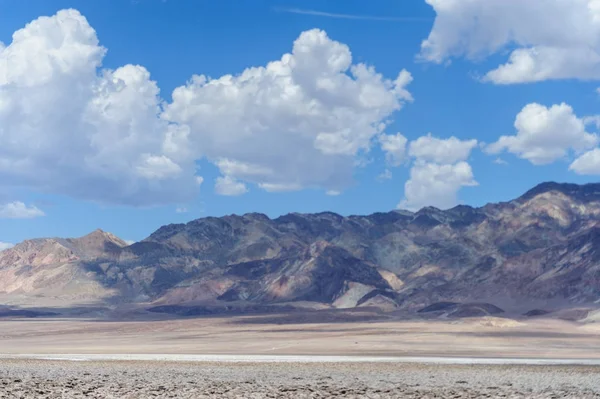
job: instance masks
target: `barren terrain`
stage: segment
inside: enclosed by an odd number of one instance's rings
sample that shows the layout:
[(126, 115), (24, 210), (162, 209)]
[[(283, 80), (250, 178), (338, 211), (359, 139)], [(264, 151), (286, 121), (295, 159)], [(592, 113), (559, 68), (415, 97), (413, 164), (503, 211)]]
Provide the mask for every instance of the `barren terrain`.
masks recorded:
[(493, 317), (453, 320), (370, 320), (371, 314), (353, 312), (337, 318), (327, 313), (320, 319), (318, 313), (246, 316), (218, 318), (198, 318), (132, 321), (53, 319), (4, 319), (0, 321), (0, 354), (123, 354), (176, 354), (329, 355), (396, 356), (552, 358), (600, 358), (600, 326), (596, 323), (578, 323), (559, 320), (543, 319), (513, 320)]
[(580, 323), (547, 319), (515, 320), (489, 317), (455, 320), (378, 320), (373, 314), (356, 312), (339, 315), (313, 313), (293, 314), (132, 321), (55, 319), (0, 319), (0, 397), (22, 397), (73, 398), (77, 397), (120, 398), (173, 397), (183, 398), (274, 397), (315, 398), (325, 397), (412, 398), (452, 397), (459, 398), (491, 397), (540, 398), (559, 397), (600, 398), (600, 367), (596, 366), (600, 358), (600, 326), (595, 323)]
[(553, 366), (486, 366), (385, 363), (183, 363), (167, 362), (78, 362), (6, 360), (0, 363), (0, 397), (41, 398), (151, 398), (318, 398), (333, 397), (356, 398), (474, 398), (487, 397), (536, 398), (600, 398), (600, 374), (598, 368)]

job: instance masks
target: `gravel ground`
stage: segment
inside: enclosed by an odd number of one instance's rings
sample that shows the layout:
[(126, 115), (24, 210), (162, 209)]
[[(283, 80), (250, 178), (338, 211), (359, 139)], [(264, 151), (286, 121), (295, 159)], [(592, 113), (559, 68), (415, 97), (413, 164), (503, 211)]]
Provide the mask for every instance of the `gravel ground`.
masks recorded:
[(433, 364), (347, 363), (195, 363), (122, 361), (86, 362), (40, 360), (6, 360), (0, 360), (0, 398), (242, 398), (316, 398), (335, 397), (358, 398), (555, 398), (600, 398), (600, 367), (582, 366), (437, 365)]

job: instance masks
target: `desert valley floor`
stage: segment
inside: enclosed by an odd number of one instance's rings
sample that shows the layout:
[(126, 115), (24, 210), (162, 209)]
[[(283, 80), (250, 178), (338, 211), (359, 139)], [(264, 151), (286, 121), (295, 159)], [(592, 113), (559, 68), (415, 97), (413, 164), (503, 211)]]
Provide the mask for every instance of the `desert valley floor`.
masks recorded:
[[(57, 397), (136, 398), (159, 397), (246, 397), (261, 398), (274, 397), (315, 398), (326, 397), (411, 398), (540, 397), (600, 398), (600, 367), (595, 365), (600, 358), (600, 325), (545, 319), (516, 320), (490, 317), (455, 320), (368, 320), (369, 313), (352, 312), (352, 316), (320, 320), (313, 315), (267, 315), (131, 321), (58, 319), (5, 319), (0, 322), (0, 397), (12, 398)], [(499, 364), (446, 364), (449, 358), (455, 363), (471, 358)], [(393, 358), (424, 357), (408, 362)], [(513, 363), (534, 363), (540, 360), (545, 364), (538, 365)], [(555, 364), (560, 361), (573, 364)]]
[(383, 318), (368, 312), (341, 312), (292, 313), (246, 316), (210, 317), (126, 321), (115, 319), (4, 319), (0, 321), (0, 353), (5, 354), (136, 354), (225, 354), (248, 355), (315, 355), (501, 357), (540, 358), (600, 358), (600, 324), (574, 322), (552, 319), (514, 319), (495, 317), (437, 320)]

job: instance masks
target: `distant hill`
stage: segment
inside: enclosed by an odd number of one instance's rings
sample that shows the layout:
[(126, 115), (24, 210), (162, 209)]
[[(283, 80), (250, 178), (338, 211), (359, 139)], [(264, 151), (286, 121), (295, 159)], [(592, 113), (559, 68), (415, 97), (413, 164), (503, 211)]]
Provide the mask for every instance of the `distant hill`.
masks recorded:
[(39, 239), (26, 241), (0, 253), (0, 303), (25, 306), (103, 304), (138, 304), (156, 309), (194, 307), (196, 313), (210, 313), (215, 310), (258, 309), (274, 306), (331, 307), (341, 308), (370, 307), (416, 311), (441, 303), (478, 305), (454, 305), (456, 314), (512, 310), (522, 313), (549, 305), (563, 307), (588, 305), (597, 307), (600, 300), (600, 184), (583, 185), (543, 183), (513, 201), (475, 208), (463, 205), (447, 210), (429, 207), (416, 212), (394, 211), (363, 216), (343, 217), (334, 213), (302, 214), (294, 213), (272, 219), (262, 214), (203, 218), (186, 223), (163, 226), (144, 240), (129, 246), (117, 237), (99, 230), (78, 239)]

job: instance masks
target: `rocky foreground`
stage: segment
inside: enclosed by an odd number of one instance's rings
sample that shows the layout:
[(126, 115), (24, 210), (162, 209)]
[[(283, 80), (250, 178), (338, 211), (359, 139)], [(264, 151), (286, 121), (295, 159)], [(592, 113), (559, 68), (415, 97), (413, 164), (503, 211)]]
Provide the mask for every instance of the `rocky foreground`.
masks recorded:
[(163, 362), (72, 362), (45, 360), (3, 360), (0, 364), (0, 398), (222, 398), (317, 398), (334, 397), (357, 398), (490, 398), (500, 397), (513, 398), (600, 398), (600, 368), (579, 366), (477, 366), (367, 363), (339, 364), (251, 363), (185, 363)]

